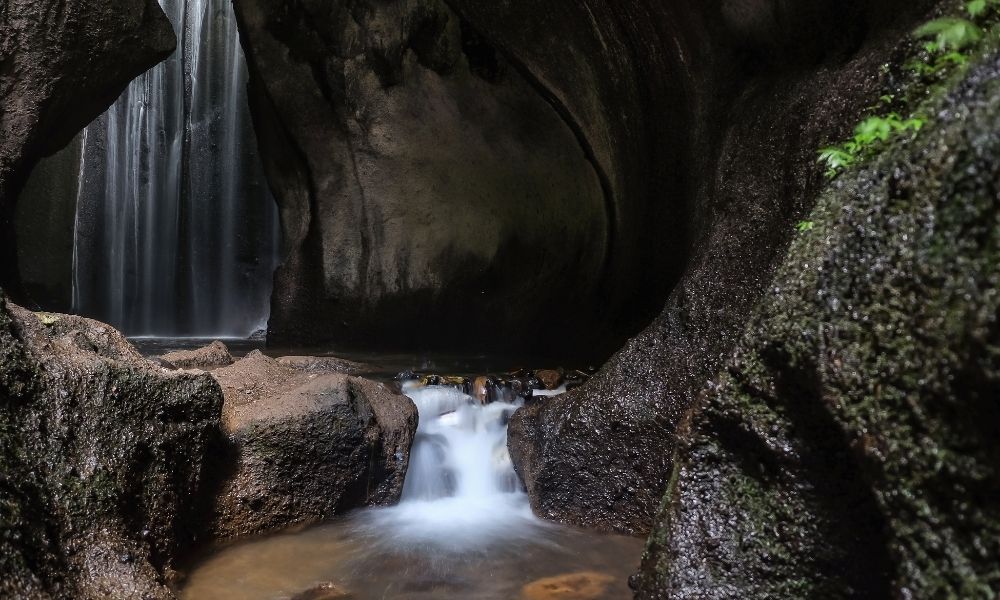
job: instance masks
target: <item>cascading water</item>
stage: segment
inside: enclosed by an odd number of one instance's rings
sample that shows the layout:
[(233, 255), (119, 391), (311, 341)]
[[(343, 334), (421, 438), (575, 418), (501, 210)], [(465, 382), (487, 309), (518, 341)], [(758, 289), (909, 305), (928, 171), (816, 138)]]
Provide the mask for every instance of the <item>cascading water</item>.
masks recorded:
[(133, 336), (245, 337), (264, 326), (279, 237), (277, 209), (262, 176), (246, 95), (247, 72), (229, 0), (159, 0), (178, 33), (178, 50), (167, 60), (132, 82), (116, 103), (85, 130), (74, 247), (74, 311), (104, 320)]
[(419, 425), (410, 456), (410, 462), (400, 503), (396, 506), (370, 511), (358, 519), (359, 529), (391, 531), (391, 543), (398, 548), (400, 544), (421, 548), (432, 546), (440, 550), (466, 550), (513, 537), (528, 536), (545, 525), (532, 515), (527, 496), (522, 490), (507, 450), (507, 422), (520, 403), (497, 402), (482, 405), (475, 399), (453, 388), (432, 386), (404, 388), (404, 392), (414, 401), (419, 413)]

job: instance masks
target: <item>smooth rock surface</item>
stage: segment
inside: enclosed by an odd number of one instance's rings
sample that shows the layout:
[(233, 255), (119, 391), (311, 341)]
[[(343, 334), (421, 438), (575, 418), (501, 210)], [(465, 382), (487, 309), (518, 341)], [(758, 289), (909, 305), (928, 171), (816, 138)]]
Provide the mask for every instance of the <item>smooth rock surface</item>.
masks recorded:
[(508, 59), (441, 0), (352, 1), (344, 3), (238, 0), (235, 4), (251, 74), (251, 104), (269, 180), (276, 191), (282, 214), (285, 261), (276, 274), (268, 338), (271, 343), (337, 342), (340, 346), (462, 350), (512, 348), (529, 334), (540, 348), (560, 334), (602, 340), (602, 321), (594, 317), (603, 293), (614, 228), (604, 178), (575, 128)]

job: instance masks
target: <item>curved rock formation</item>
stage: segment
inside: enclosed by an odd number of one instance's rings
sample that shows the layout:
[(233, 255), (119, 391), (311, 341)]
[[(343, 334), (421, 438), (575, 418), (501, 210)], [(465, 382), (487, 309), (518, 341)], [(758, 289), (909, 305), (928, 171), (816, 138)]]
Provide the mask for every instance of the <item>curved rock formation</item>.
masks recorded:
[[(622, 250), (638, 243), (622, 237), (617, 191), (633, 173), (608, 172), (638, 155), (615, 155), (615, 134), (602, 121), (588, 122), (603, 111), (574, 112), (529, 70), (483, 35), (484, 30), (441, 0), (323, 3), (240, 0), (235, 3), (251, 72), (252, 105), (269, 178), (281, 205), (286, 257), (276, 276), (269, 341), (326, 342), (364, 346), (512, 349), (531, 337), (537, 352), (554, 342), (564, 350), (581, 340), (604, 343), (621, 328), (613, 309), (637, 284), (620, 278), (618, 268), (635, 255)], [(622, 102), (617, 120), (634, 117), (633, 128), (645, 127), (632, 107)], [(597, 83), (607, 72), (592, 72), (580, 83)], [(587, 95), (572, 102), (585, 106), (596, 98)], [(585, 346), (577, 347), (584, 354), (601, 355)], [(629, 73), (628, 86), (639, 85)]]
[(170, 54), (177, 43), (172, 28), (155, 0), (114, 0), (82, 3), (65, 0), (7, 0), (0, 11), (0, 257), (0, 285), (14, 292), (18, 281), (16, 241), (13, 223), (15, 199), (37, 160), (62, 148), (86, 125), (108, 107), (132, 79)]
[(223, 393), (209, 375), (167, 374), (145, 359), (115, 329), (92, 320), (67, 315), (35, 314), (9, 304), (0, 296), (0, 587), (1, 597), (34, 599), (55, 598), (100, 599), (114, 597), (172, 598), (166, 584), (179, 553), (193, 546), (205, 517), (209, 489), (203, 471), (207, 449), (217, 443)]
[[(795, 225), (823, 185), (815, 151), (832, 139), (844, 138), (862, 110), (875, 101), (887, 76), (882, 69), (922, 13), (920, 5), (903, 8), (900, 2), (798, 3), (731, 1), (717, 13), (709, 4), (690, 7), (669, 18), (682, 2), (654, 10), (641, 2), (632, 2), (623, 14), (644, 16), (624, 21), (636, 27), (650, 27), (661, 35), (620, 35), (621, 39), (677, 54), (686, 66), (677, 81), (687, 87), (693, 121), (687, 168), (697, 186), (690, 190), (689, 217), (684, 224), (694, 238), (690, 257), (660, 316), (642, 333), (627, 343), (586, 387), (516, 413), (509, 429), (511, 453), (539, 514), (552, 519), (629, 533), (646, 533), (670, 477), (675, 427), (705, 383), (718, 372), (778, 264)], [(678, 78), (665, 69), (659, 76)]]
[(1000, 112), (1000, 51), (994, 50), (925, 113), (934, 117), (912, 142), (901, 142), (861, 170), (844, 176), (821, 199), (809, 218), (816, 228), (798, 235), (726, 370), (704, 394), (696, 412), (682, 427), (678, 461), (636, 584), (641, 598), (990, 598), (1000, 590), (1000, 506), (994, 501), (1000, 484)]

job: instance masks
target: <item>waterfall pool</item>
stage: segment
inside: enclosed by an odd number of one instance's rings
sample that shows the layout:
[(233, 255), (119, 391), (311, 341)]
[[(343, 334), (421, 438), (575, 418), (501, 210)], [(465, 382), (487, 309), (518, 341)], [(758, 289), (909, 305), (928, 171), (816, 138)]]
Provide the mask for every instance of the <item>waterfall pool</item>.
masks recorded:
[(513, 469), (506, 445), (507, 421), (518, 405), (500, 402), (483, 405), (457, 390), (437, 386), (404, 389), (417, 406), (420, 418), (401, 501), (397, 506), (358, 510), (330, 524), (238, 543), (217, 552), (192, 569), (181, 596), (186, 600), (265, 600), (293, 598), (311, 588), (331, 583), (351, 596), (315, 595), (300, 598), (451, 600), (549, 600), (614, 600), (632, 598), (626, 580), (636, 570), (644, 543), (640, 539), (594, 533), (548, 523), (535, 517)]

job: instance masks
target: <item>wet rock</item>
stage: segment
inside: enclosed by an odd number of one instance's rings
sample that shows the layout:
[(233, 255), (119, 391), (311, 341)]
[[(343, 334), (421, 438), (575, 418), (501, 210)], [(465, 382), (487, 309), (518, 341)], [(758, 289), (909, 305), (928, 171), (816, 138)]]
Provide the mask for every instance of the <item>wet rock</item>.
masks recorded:
[(206, 346), (197, 349), (176, 351), (165, 354), (159, 357), (161, 364), (165, 363), (180, 369), (198, 369), (208, 371), (233, 364), (234, 360), (226, 345), (220, 341), (216, 340)]
[(696, 409), (681, 425), (679, 456), (635, 585), (639, 598), (993, 598), (1000, 589), (1000, 434), (1000, 135), (1000, 51), (993, 49), (921, 109), (933, 116), (912, 142), (901, 138), (870, 162), (841, 176), (822, 196), (809, 218), (816, 226), (798, 235), (724, 371), (704, 390)]
[(331, 583), (325, 583), (295, 595), (291, 600), (353, 600), (355, 597), (351, 594), (343, 590), (335, 584)]
[[(546, 2), (544, 12), (559, 12), (561, 17), (541, 22), (523, 17), (539, 11), (537, 2), (477, 3), (471, 10), (493, 14), (494, 39), (509, 39), (534, 68), (578, 100), (603, 92), (603, 82), (582, 91), (578, 71), (570, 65), (607, 52), (586, 38), (612, 23), (632, 33), (632, 40), (668, 41), (683, 50), (669, 54), (688, 57), (680, 65), (644, 65), (643, 89), (659, 89), (656, 102), (667, 107), (673, 98), (666, 73), (683, 73), (687, 98), (674, 105), (664, 122), (687, 118), (700, 124), (676, 145), (685, 156), (658, 160), (683, 170), (691, 187), (679, 194), (692, 219), (676, 227), (648, 225), (655, 235), (684, 230), (689, 244), (677, 272), (635, 261), (651, 277), (666, 280), (672, 291), (654, 321), (620, 349), (591, 381), (563, 395), (531, 403), (511, 418), (509, 448), (538, 516), (626, 533), (648, 533), (671, 476), (676, 427), (703, 387), (724, 364), (766, 288), (800, 220), (825, 185), (815, 151), (834, 140), (845, 139), (891, 81), (882, 67), (910, 43), (909, 33), (923, 17), (929, 2), (752, 1), (726, 2), (746, 28), (738, 38), (718, 21), (719, 3), (660, 3), (653, 12), (645, 2)], [(569, 15), (577, 10), (597, 13), (598, 26), (572, 28)], [(776, 18), (795, 27), (750, 27), (750, 21), (768, 23)], [(648, 133), (632, 131), (608, 139), (641, 140)], [(630, 125), (656, 126), (633, 118)], [(672, 137), (665, 131), (659, 138), (661, 144)], [(748, 69), (748, 56), (760, 58)]]
[(541, 370), (535, 371), (535, 375), (547, 390), (553, 390), (559, 387), (563, 382), (563, 376), (558, 370)]
[[(215, 468), (220, 482), (212, 532), (223, 538), (254, 534), (293, 525), (321, 521), (354, 507), (396, 502), (400, 495), (417, 421), (416, 408), (410, 400), (379, 383), (341, 373), (295, 369), (255, 350), (233, 365), (212, 372), (225, 393), (223, 420), (229, 446)], [(298, 359), (291, 364), (305, 364)]]
[(0, 292), (0, 574), (0, 597), (34, 599), (173, 598), (166, 585), (177, 559), (192, 548), (205, 521), (205, 499), (210, 497), (210, 482), (204, 477), (207, 453), (219, 443), (222, 394), (216, 381), (206, 374), (168, 373), (144, 358), (118, 331), (102, 323), (70, 315), (34, 314), (7, 303)]
[(606, 574), (588, 571), (584, 571), (540, 579), (524, 586), (522, 590), (522, 600), (599, 600), (605, 597), (609, 587), (614, 578)]

